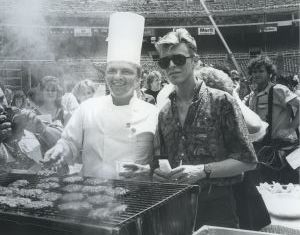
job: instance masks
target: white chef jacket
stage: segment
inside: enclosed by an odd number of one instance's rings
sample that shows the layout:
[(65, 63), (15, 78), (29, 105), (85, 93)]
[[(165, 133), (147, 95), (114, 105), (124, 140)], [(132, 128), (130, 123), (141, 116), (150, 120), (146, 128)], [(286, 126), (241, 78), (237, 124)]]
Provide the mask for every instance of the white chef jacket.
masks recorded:
[(62, 134), (62, 138), (58, 142), (62, 144), (67, 144), (70, 148), (74, 159), (79, 155), (81, 150), (83, 166), (82, 171), (84, 176), (102, 177), (109, 178), (116, 178), (118, 174), (117, 169), (118, 162), (135, 162), (143, 164), (147, 163), (152, 155), (153, 147), (153, 138), (157, 123), (158, 111), (156, 107), (139, 99), (135, 96), (131, 99), (129, 105), (119, 106), (114, 105), (112, 101), (112, 96), (106, 96), (88, 99), (79, 106), (69, 121)]

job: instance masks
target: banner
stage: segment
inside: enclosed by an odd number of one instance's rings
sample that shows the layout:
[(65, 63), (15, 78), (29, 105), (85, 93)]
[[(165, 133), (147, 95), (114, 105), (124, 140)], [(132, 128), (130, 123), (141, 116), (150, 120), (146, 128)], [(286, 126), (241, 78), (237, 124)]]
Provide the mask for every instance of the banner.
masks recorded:
[(78, 28), (74, 28), (74, 36), (77, 37), (90, 37), (92, 36), (92, 32), (91, 28), (85, 27), (76, 27)]
[(215, 28), (211, 27), (198, 27), (198, 35), (215, 35)]
[(268, 26), (260, 28), (260, 32), (277, 32), (277, 27), (275, 26)]

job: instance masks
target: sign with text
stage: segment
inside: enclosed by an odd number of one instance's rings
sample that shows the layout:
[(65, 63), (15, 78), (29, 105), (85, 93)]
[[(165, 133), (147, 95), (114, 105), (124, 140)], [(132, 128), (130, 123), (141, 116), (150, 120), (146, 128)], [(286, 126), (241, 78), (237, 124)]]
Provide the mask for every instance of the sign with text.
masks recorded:
[(78, 28), (74, 28), (74, 36), (77, 37), (90, 37), (92, 36), (92, 32), (91, 28), (85, 27), (76, 27)]
[(215, 28), (211, 27), (198, 27), (198, 35), (215, 35)]
[(261, 27), (260, 32), (277, 32), (277, 27), (275, 26), (267, 26), (262, 28)]

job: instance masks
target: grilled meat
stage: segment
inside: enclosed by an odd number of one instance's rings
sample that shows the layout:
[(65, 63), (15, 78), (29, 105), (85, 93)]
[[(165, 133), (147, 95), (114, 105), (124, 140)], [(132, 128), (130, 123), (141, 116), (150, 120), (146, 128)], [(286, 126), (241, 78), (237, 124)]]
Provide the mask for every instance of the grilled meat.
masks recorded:
[(48, 192), (37, 196), (38, 199), (42, 201), (49, 201), (53, 202), (61, 198), (62, 194), (53, 192)]
[(115, 199), (113, 197), (106, 195), (95, 195), (93, 196), (89, 196), (87, 199), (88, 202), (94, 205), (100, 206), (104, 206), (108, 204), (109, 203), (113, 202)]
[(87, 179), (86, 179), (84, 183), (87, 185), (104, 185), (108, 183), (109, 181), (108, 179), (94, 178), (89, 178)]
[(72, 184), (68, 185), (62, 188), (61, 190), (65, 192), (69, 192), (69, 193), (81, 191), (81, 190), (83, 186), (81, 185), (75, 184)]
[(127, 206), (122, 204), (116, 203), (112, 203), (109, 207), (103, 208), (99, 208), (95, 210), (93, 210), (88, 214), (88, 218), (89, 217), (93, 219), (98, 219), (103, 220), (108, 219), (114, 216), (120, 215), (122, 213), (126, 210)]
[(41, 169), (38, 173), (37, 171), (37, 175), (42, 176), (51, 176), (56, 174), (56, 172), (52, 170), (46, 169), (42, 170)]
[(18, 188), (22, 188), (27, 186), (28, 184), (29, 186), (29, 182), (26, 180), (17, 180), (12, 183), (7, 186), (9, 187)]
[(58, 205), (58, 208), (62, 211), (74, 211), (72, 212), (77, 211), (88, 210), (92, 209), (92, 207), (89, 203), (85, 202), (68, 202), (66, 203), (65, 203)]
[(105, 190), (105, 194), (106, 194), (113, 197), (122, 196), (128, 193), (130, 191), (126, 189), (121, 187), (112, 188), (110, 187), (106, 187)]
[(11, 188), (0, 186), (0, 195), (7, 196), (7, 195), (11, 195), (13, 192), (13, 190)]
[(59, 188), (60, 186), (58, 183), (54, 182), (49, 182), (47, 183), (40, 183), (36, 185), (36, 188), (40, 189), (44, 189), (46, 190)]
[(15, 189), (14, 192), (16, 195), (23, 197), (35, 199), (38, 198), (39, 195), (43, 194), (43, 190), (39, 189), (24, 189), (20, 188), (22, 189)]
[(63, 179), (63, 183), (78, 183), (83, 182), (83, 178), (80, 176), (71, 176), (67, 177)]
[(80, 201), (84, 199), (84, 195), (81, 193), (66, 193), (68, 194), (64, 194), (61, 198), (61, 200), (67, 202), (76, 201)]
[(0, 196), (0, 203), (1, 205), (5, 205), (10, 207), (13, 208), (17, 207), (22, 206), (31, 202), (31, 199), (27, 198), (18, 197), (4, 196)]
[(57, 177), (46, 177), (48, 178), (44, 178), (39, 181), (40, 183), (44, 183), (53, 182), (59, 183), (59, 178)]
[(101, 193), (105, 193), (105, 192), (107, 188), (106, 186), (91, 186), (87, 185), (89, 186), (83, 186), (81, 190), (83, 193), (94, 194)]
[(23, 206), (25, 207), (23, 208), (32, 209), (42, 209), (46, 208), (53, 207), (53, 202), (47, 201), (32, 201), (27, 203), (26, 202)]

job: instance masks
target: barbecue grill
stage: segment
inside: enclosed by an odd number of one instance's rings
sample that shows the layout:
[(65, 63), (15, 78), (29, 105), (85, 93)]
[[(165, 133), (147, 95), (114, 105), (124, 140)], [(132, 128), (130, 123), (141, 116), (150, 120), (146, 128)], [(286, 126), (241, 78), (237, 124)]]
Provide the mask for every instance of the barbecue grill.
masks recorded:
[[(1, 234), (37, 234), (78, 234), (83, 235), (87, 234), (108, 235), (106, 234), (119, 235), (185, 235), (192, 234), (194, 225), (199, 187), (190, 185), (170, 184), (165, 184), (149, 182), (114, 180), (108, 181), (115, 187), (124, 187), (130, 191), (121, 199), (127, 206), (126, 211), (105, 221), (96, 221), (89, 218), (83, 214), (71, 214), (63, 213), (55, 206), (52, 208), (35, 211), (23, 208), (14, 208), (0, 207), (0, 214)], [(6, 174), (0, 177), (0, 185), (5, 186), (18, 179), (27, 179), (33, 186), (37, 181), (39, 176), (33, 175)]]

